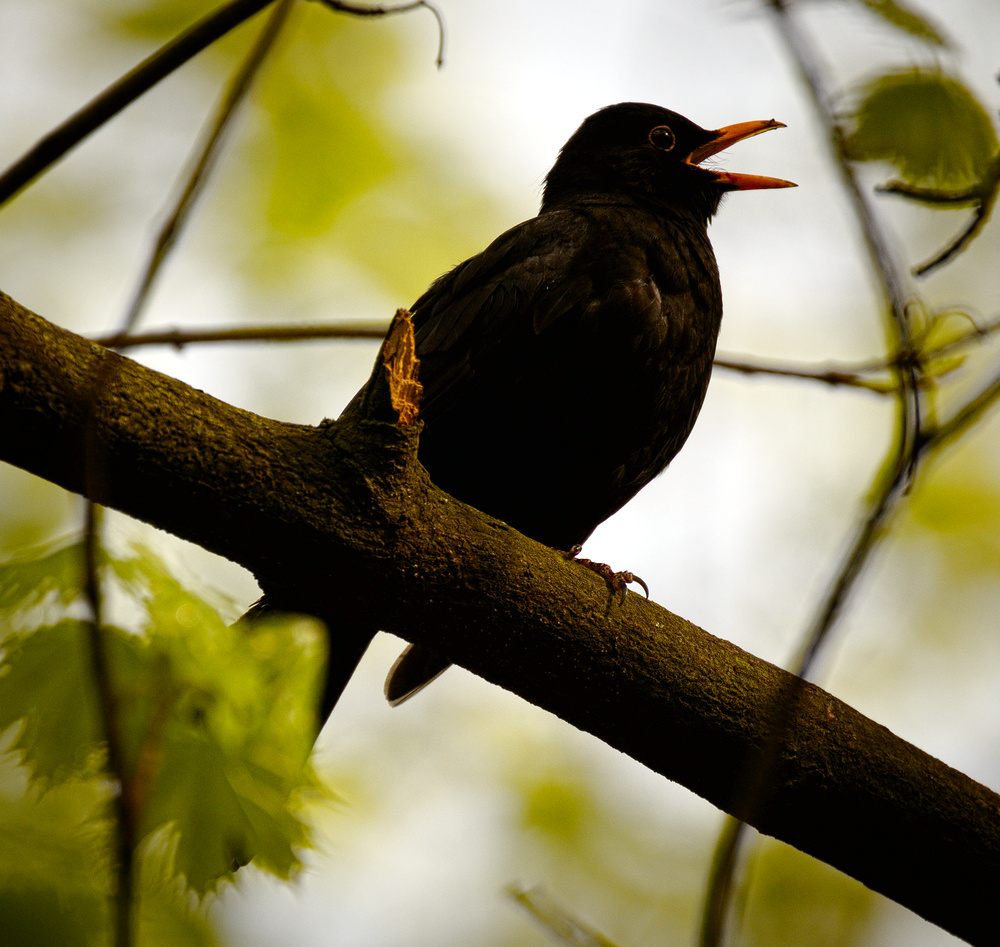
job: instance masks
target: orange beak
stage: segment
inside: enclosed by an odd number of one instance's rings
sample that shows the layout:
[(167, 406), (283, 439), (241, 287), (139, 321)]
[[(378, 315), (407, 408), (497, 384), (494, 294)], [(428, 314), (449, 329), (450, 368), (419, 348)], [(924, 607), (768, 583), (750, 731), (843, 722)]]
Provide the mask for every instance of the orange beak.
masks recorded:
[[(687, 158), (688, 163), (697, 165), (707, 158), (718, 153), (737, 142), (772, 129), (785, 127), (784, 123), (770, 119), (739, 123), (723, 127), (716, 131), (716, 137), (706, 144), (694, 150)], [(712, 170), (711, 172), (717, 180), (731, 190), (742, 190), (780, 188), (797, 186), (791, 181), (770, 177)]]

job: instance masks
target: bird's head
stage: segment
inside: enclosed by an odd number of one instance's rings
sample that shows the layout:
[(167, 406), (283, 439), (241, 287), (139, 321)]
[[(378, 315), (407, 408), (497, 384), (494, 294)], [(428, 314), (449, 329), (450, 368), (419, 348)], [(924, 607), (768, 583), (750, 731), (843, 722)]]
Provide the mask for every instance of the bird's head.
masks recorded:
[(796, 186), (791, 181), (701, 167), (701, 162), (743, 139), (784, 125), (774, 119), (746, 122), (709, 131), (674, 112), (651, 104), (623, 103), (603, 108), (587, 118), (566, 143), (546, 180), (542, 209), (574, 196), (625, 193), (641, 201), (691, 211), (706, 221), (715, 213), (723, 195), (729, 191)]

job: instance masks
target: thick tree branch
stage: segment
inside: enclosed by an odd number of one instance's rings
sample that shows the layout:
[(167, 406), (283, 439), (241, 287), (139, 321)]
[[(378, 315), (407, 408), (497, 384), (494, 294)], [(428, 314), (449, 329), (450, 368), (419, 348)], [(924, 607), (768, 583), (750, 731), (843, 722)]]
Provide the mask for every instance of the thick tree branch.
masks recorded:
[[(414, 457), (419, 425), (403, 428), (356, 413), (315, 428), (280, 423), (244, 412), (54, 327), (0, 294), (0, 458), (204, 546), (253, 570), (264, 586), (304, 612), (342, 618), (346, 628), (365, 623), (427, 644), (461, 665), (562, 717), (761, 830), (824, 860), (972, 943), (992, 944), (996, 933), (992, 897), (1000, 882), (1000, 797), (909, 744), (820, 689), (803, 682), (633, 594), (620, 606), (597, 576), (435, 489)], [(81, 446), (86, 443), (103, 476), (85, 477)], [(752, 812), (742, 802), (763, 764), (767, 785), (754, 788)], [(786, 709), (775, 740), (775, 707)]]

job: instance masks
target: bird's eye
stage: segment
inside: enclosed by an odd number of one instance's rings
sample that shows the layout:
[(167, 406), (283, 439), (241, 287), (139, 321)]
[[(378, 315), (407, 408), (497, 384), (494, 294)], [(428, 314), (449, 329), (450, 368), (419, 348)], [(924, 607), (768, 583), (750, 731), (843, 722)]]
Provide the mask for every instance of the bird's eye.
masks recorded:
[(653, 128), (649, 134), (649, 140), (651, 144), (659, 150), (670, 151), (674, 146), (676, 142), (675, 135), (668, 126), (662, 125)]

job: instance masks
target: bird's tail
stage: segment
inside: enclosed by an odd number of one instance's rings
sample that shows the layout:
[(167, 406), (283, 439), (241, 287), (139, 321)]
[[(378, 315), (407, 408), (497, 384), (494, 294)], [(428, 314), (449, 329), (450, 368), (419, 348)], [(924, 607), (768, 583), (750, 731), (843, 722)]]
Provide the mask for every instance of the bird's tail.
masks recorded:
[[(318, 722), (317, 733), (333, 709), (354, 673), (374, 635), (372, 629), (347, 627), (339, 619), (330, 621), (316, 615), (328, 626), (328, 648), (327, 671), (318, 711)], [(254, 624), (270, 616), (280, 613), (282, 610), (272, 604), (265, 596), (252, 605), (237, 623), (252, 630)]]
[(397, 706), (424, 688), (446, 670), (451, 665), (448, 660), (426, 646), (410, 644), (402, 653), (389, 671), (384, 688), (385, 697), (391, 706)]

